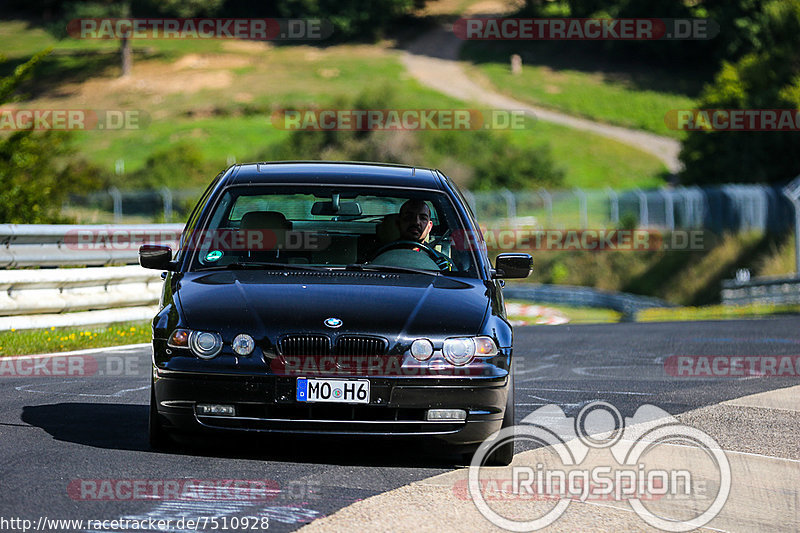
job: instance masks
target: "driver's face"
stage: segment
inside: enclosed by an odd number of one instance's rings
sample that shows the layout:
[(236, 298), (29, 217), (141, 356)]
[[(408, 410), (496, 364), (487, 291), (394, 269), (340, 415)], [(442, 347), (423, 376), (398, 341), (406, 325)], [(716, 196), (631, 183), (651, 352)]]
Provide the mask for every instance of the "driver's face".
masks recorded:
[(418, 207), (411, 206), (401, 210), (399, 214), (398, 227), (402, 240), (409, 240), (417, 242), (423, 242), (427, 237), (431, 229), (433, 224), (431, 220), (429, 208), (424, 204)]

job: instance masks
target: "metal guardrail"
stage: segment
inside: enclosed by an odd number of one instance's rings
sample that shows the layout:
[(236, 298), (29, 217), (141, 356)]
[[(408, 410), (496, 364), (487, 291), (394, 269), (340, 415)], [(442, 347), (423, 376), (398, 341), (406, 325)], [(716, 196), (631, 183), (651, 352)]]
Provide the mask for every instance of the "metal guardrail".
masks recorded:
[(183, 224), (107, 225), (40, 225), (0, 224), (0, 267), (5, 269), (30, 266), (49, 267), (74, 265), (101, 266), (127, 264), (135, 264), (138, 259), (138, 248), (141, 244), (150, 243), (171, 244), (175, 249), (183, 228)]
[(626, 293), (611, 292), (603, 291), (588, 287), (559, 285), (542, 285), (528, 286), (510, 285), (505, 288), (504, 293), (505, 298), (512, 299), (518, 299), (542, 303), (560, 304), (569, 306), (613, 309), (623, 314), (623, 320), (634, 320), (637, 312), (647, 308), (670, 307), (675, 307), (675, 305), (659, 299)]
[(5, 316), (44, 313), (52, 313), (148, 305), (156, 303), (159, 297), (162, 283), (159, 272), (142, 268), (138, 266), (31, 270), (12, 270), (0, 271), (0, 314)]
[[(162, 281), (158, 272), (137, 266), (15, 270), (0, 270), (0, 317), (0, 329), (28, 329), (40, 326), (44, 321), (47, 326), (62, 325), (81, 325), (130, 320), (135, 309), (137, 317), (151, 318), (155, 313), (154, 308), (145, 312), (140, 309), (157, 304), (161, 292)], [(64, 313), (61, 315), (51, 315), (46, 319), (48, 313)]]
[[(26, 225), (0, 224), (0, 330), (58, 326), (73, 326), (108, 323), (153, 317), (161, 290), (162, 282), (158, 272), (135, 266), (107, 266), (112, 265), (132, 265), (138, 262), (138, 249), (141, 244), (150, 243), (167, 244), (176, 249), (183, 228), (182, 224), (115, 225)], [(45, 268), (78, 265), (90, 268)], [(17, 267), (46, 267), (30, 269), (13, 269)]]
[(723, 280), (722, 303), (726, 305), (744, 305), (757, 303), (782, 305), (789, 304), (800, 304), (800, 276), (793, 277), (761, 277), (748, 280)]

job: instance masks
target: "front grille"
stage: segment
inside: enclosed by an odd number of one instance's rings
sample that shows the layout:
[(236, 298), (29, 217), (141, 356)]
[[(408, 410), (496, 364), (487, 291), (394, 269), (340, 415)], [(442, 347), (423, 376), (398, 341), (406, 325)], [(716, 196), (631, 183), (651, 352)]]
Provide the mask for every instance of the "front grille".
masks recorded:
[(282, 338), (279, 343), (281, 352), (285, 356), (317, 356), (328, 355), (330, 352), (330, 342), (328, 337), (324, 335), (293, 335)]
[[(330, 339), (324, 335), (290, 335), (282, 338), (279, 342), (281, 353), (285, 356), (325, 356), (331, 354)], [(334, 355), (345, 356), (364, 356), (385, 355), (387, 348), (387, 342), (384, 338), (348, 335), (339, 337), (336, 342)]]
[(374, 337), (342, 336), (337, 339), (335, 349), (336, 355), (357, 356), (364, 356), (383, 355), (386, 353), (387, 343), (385, 339)]

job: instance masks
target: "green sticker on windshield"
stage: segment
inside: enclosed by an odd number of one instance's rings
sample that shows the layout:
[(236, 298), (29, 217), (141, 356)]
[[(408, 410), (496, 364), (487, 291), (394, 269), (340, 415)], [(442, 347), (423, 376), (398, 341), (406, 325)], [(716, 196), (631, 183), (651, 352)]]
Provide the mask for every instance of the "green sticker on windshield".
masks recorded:
[(210, 251), (205, 257), (206, 261), (213, 262), (219, 260), (223, 255), (222, 251), (215, 250), (214, 251)]

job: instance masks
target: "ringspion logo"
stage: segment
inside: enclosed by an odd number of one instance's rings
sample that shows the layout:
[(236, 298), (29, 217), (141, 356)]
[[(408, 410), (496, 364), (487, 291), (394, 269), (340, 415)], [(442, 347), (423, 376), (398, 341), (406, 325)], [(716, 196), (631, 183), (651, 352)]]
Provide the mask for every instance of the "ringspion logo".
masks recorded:
[[(523, 419), (521, 424), (498, 431), (483, 442), (473, 456), (468, 473), (469, 494), (480, 513), (495, 526), (511, 531), (524, 532), (542, 529), (552, 524), (561, 517), (573, 501), (605, 501), (626, 502), (637, 515), (650, 526), (670, 532), (685, 532), (704, 526), (719, 513), (727, 501), (731, 487), (731, 468), (725, 453), (714, 439), (700, 430), (681, 424), (675, 417), (653, 405), (641, 405), (631, 417), (625, 417), (609, 402), (595, 401), (583, 407), (575, 417), (567, 417), (557, 404), (541, 407)], [(535, 459), (527, 464), (518, 458), (506, 469), (485, 468), (486, 459), (499, 447), (515, 441), (529, 441), (537, 447), (526, 455)], [(525, 506), (524, 517), (519, 516), (521, 509), (507, 503), (538, 501), (555, 502), (546, 506)], [(461, 486), (453, 486), (457, 496)], [(496, 505), (499, 500), (507, 505)]]

